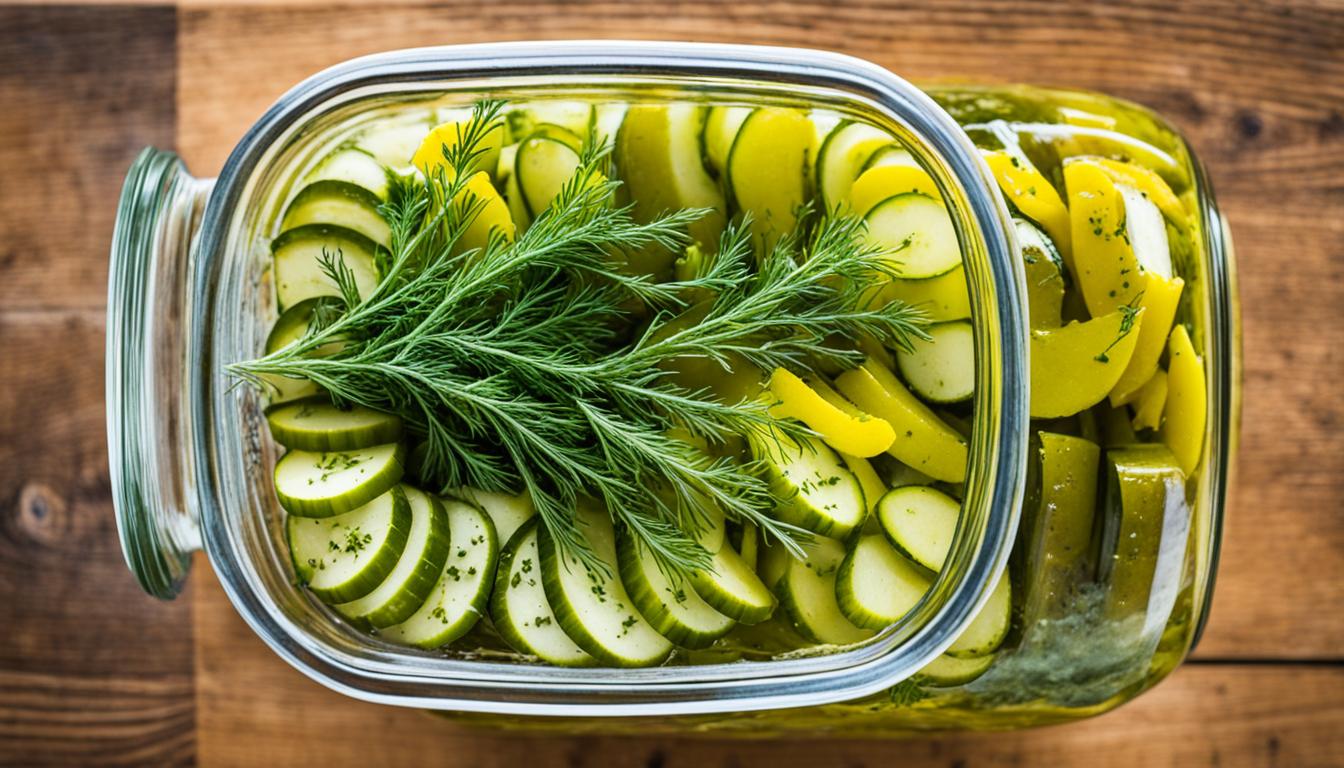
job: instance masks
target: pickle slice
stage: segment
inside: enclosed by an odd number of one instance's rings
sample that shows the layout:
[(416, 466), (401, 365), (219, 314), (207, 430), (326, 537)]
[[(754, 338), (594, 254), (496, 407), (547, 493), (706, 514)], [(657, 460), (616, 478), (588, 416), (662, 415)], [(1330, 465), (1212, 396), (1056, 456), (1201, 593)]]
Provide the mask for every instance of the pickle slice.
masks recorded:
[(1041, 620), (1061, 619), (1067, 615), (1080, 587), (1094, 577), (1096, 566), (1095, 553), (1091, 547), (1100, 449), (1096, 444), (1083, 438), (1042, 431), (1039, 435), (1040, 502), (1031, 518), (1031, 526), (1024, 529), (1027, 537), (1023, 615), (1025, 632), (1030, 633)]

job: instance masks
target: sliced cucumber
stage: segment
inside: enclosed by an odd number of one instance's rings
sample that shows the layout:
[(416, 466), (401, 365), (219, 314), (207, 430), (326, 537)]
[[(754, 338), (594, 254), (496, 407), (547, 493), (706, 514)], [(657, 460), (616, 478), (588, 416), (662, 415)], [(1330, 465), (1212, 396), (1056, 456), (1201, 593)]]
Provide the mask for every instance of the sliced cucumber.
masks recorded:
[(839, 608), (848, 620), (857, 626), (879, 631), (899, 620), (917, 605), (933, 583), (927, 575), (900, 555), (881, 534), (870, 534), (859, 537), (848, 551), (837, 574), (835, 586)]
[(355, 145), (372, 156), (383, 165), (400, 169), (412, 166), (412, 158), (432, 129), (431, 115), (426, 114), (410, 121), (392, 121), (380, 120), (360, 134), (355, 140)]
[(788, 549), (779, 541), (764, 542), (758, 558), (758, 565), (756, 570), (760, 579), (770, 590), (775, 591), (778, 584), (786, 572), (790, 562), (794, 559)]
[(437, 500), (412, 487), (403, 485), (393, 490), (405, 494), (411, 513), (411, 523), (405, 548), (392, 571), (373, 591), (356, 600), (333, 606), (337, 611), (362, 627), (384, 628), (405, 621), (421, 607), (431, 592), (448, 556), (449, 550), (449, 527), (446, 513)]
[(868, 240), (888, 250), (896, 271), (903, 279), (930, 278), (948, 273), (961, 265), (962, 257), (958, 239), (950, 217), (942, 202), (922, 194), (910, 192), (896, 195), (876, 204), (865, 217)]
[(895, 143), (876, 148), (868, 157), (863, 164), (860, 173), (876, 167), (891, 166), (902, 166), (916, 168), (922, 168), (908, 150)]
[(997, 650), (1007, 635), (1011, 622), (1012, 604), (1010, 580), (1005, 573), (1000, 578), (986, 603), (972, 621), (947, 650), (945, 654), (958, 658), (969, 658), (985, 656)]
[(821, 535), (842, 538), (863, 522), (868, 512), (859, 482), (836, 453), (819, 439), (807, 438), (797, 441), (780, 435), (778, 439), (754, 440), (753, 451), (765, 464), (777, 502), (777, 513), (780, 519)]
[(388, 182), (387, 169), (370, 154), (364, 150), (347, 146), (334, 151), (310, 172), (304, 179), (304, 185), (311, 185), (323, 181), (339, 181), (364, 189), (379, 201), (386, 200)]
[(275, 440), (290, 449), (333, 452), (364, 448), (398, 441), (402, 434), (402, 422), (398, 416), (360, 406), (340, 408), (332, 404), (327, 396), (320, 395), (269, 407), (265, 413), (271, 433)]
[(925, 312), (930, 322), (943, 322), (970, 318), (970, 306), (969, 293), (964, 267), (959, 265), (949, 272), (932, 278), (908, 280), (904, 279), (892, 279), (878, 291), (879, 303), (886, 304), (893, 300), (900, 300), (910, 305), (917, 306)]
[(642, 618), (619, 579), (614, 530), (609, 515), (602, 509), (582, 508), (576, 511), (576, 519), (586, 541), (605, 568), (605, 573), (589, 569), (572, 554), (561, 551), (544, 527), (539, 530), (539, 548), (545, 593), (561, 627), (585, 651), (607, 664), (625, 667), (651, 666), (662, 662), (671, 652), (673, 645)]
[(1015, 219), (1015, 226), (1024, 264), (1030, 325), (1032, 329), (1052, 329), (1061, 327), (1066, 286), (1064, 278), (1067, 273), (1064, 261), (1048, 236), (1034, 225), (1022, 219)]
[(1023, 628), (1030, 634), (1040, 622), (1064, 618), (1070, 613), (1083, 585), (1092, 581), (1096, 571), (1096, 552), (1092, 544), (1100, 451), (1097, 444), (1084, 438), (1041, 431), (1039, 435), (1039, 500), (1034, 509), (1024, 505), (1024, 519), (1018, 535), (1025, 553), (1024, 562)]
[(716, 106), (709, 108), (701, 133), (702, 158), (706, 167), (712, 174), (722, 177), (727, 171), (728, 157), (737, 134), (742, 124), (753, 111), (751, 107)]
[(840, 456), (849, 470), (853, 473), (863, 494), (865, 507), (868, 513), (867, 517), (871, 518), (872, 512), (877, 509), (878, 503), (888, 490), (886, 485), (868, 460), (847, 454), (841, 453)]
[(427, 597), (413, 614), (400, 623), (382, 630), (381, 635), (390, 641), (431, 649), (443, 646), (462, 636), (473, 627), (484, 613), (494, 583), (499, 554), (499, 545), (495, 530), (488, 516), (472, 505), (455, 500), (441, 502), (448, 526), (448, 551), (446, 557), (432, 573), (432, 585)]
[(311, 224), (284, 231), (272, 243), (277, 301), (282, 308), (292, 306), (303, 300), (318, 296), (337, 296), (339, 292), (334, 282), (324, 272), (321, 265), (324, 252), (339, 258), (352, 273), (361, 296), (367, 296), (377, 284), (378, 276), (375, 254), (378, 247), (372, 240), (352, 230), (324, 224)]
[(622, 583), (634, 604), (647, 622), (663, 636), (680, 646), (692, 649), (705, 648), (730, 631), (737, 622), (717, 611), (701, 598), (685, 577), (671, 577), (661, 569), (649, 550), (625, 533), (618, 535), (617, 552)]
[[(323, 303), (332, 301), (331, 297), (316, 297), (298, 303), (284, 311), (272, 327), (265, 344), (265, 353), (270, 354), (288, 346), (301, 338), (307, 333), (316, 309)], [(269, 402), (274, 405), (318, 394), (323, 390), (311, 381), (275, 375), (263, 375), (264, 380), (274, 389)], [(316, 353), (320, 356), (328, 352), (335, 353), (341, 346), (337, 344), (326, 345)]]
[(897, 349), (897, 363), (902, 375), (913, 390), (925, 400), (937, 403), (961, 402), (970, 399), (974, 393), (975, 377), (974, 335), (970, 321), (954, 321), (930, 325), (926, 330), (929, 339), (911, 339), (912, 350)]
[(750, 625), (762, 622), (773, 614), (776, 604), (775, 598), (754, 571), (732, 547), (722, 546), (712, 557), (710, 569), (694, 573), (690, 579), (694, 589), (705, 602), (721, 613), (744, 624)]
[(798, 209), (806, 200), (806, 166), (814, 141), (813, 129), (805, 115), (797, 110), (768, 107), (754, 110), (742, 124), (733, 142), (727, 165), (728, 187), (739, 210), (751, 215), (751, 229), (763, 251), (771, 249), (779, 236), (791, 232), (796, 226)]
[(344, 603), (363, 597), (374, 591), (394, 569), (406, 546), (412, 523), (412, 513), (405, 495), (400, 489), (394, 488), (366, 504), (344, 514), (321, 519), (307, 518), (291, 515), (286, 524), (291, 557), (299, 579), (320, 599), (328, 603)]
[(576, 644), (558, 624), (546, 596), (542, 582), (537, 530), (540, 520), (534, 517), (523, 524), (509, 540), (501, 555), (490, 605), (490, 613), (493, 624), (508, 644), (517, 651), (559, 666), (593, 666), (598, 661)]
[(516, 137), (531, 134), (539, 125), (548, 124), (559, 126), (581, 137), (588, 135), (598, 120), (596, 110), (592, 103), (581, 101), (532, 101), (518, 109), (512, 110), (509, 114), (510, 127)]
[(347, 182), (335, 180), (322, 180), (305, 186), (286, 208), (279, 228), (284, 231), (312, 224), (324, 224), (340, 226), (350, 229), (377, 243), (386, 247), (390, 239), (390, 230), (386, 221), (378, 212), (379, 198), (364, 188)]
[(861, 642), (874, 634), (871, 630), (855, 626), (841, 611), (837, 600), (836, 581), (837, 573), (845, 557), (845, 548), (839, 541), (819, 537), (803, 545), (808, 555), (805, 560), (788, 557), (785, 570), (776, 588), (781, 604), (799, 632), (810, 641), (824, 644), (843, 645)]
[(817, 154), (816, 184), (823, 211), (831, 211), (848, 199), (851, 186), (862, 170), (864, 164), (876, 149), (893, 144), (895, 140), (891, 135), (867, 123), (848, 120), (843, 120), (827, 134)]
[(992, 665), (996, 658), (993, 654), (983, 656), (962, 658), (945, 655), (940, 656), (928, 664), (917, 673), (914, 679), (923, 686), (939, 688), (964, 685), (980, 677)]
[(490, 517), (500, 542), (507, 542), (511, 540), (514, 533), (537, 514), (530, 495), (525, 492), (514, 495), (504, 493), (485, 491), (464, 486), (452, 494), (485, 511)]
[(883, 531), (896, 549), (915, 562), (935, 572), (942, 569), (953, 540), (960, 515), (960, 505), (956, 500), (937, 489), (920, 485), (908, 485), (893, 489), (883, 496), (878, 508), (878, 517)]
[(280, 504), (293, 515), (307, 517), (327, 517), (344, 513), (369, 502), (395, 486), (404, 474), (405, 452), (401, 443), (392, 443), (355, 450), (332, 452), (290, 451), (277, 462), (274, 473), (274, 484)]
[(515, 172), (512, 180), (517, 185), (529, 222), (548, 207), (578, 169), (581, 161), (578, 151), (565, 142), (540, 134), (534, 134), (520, 145), (515, 162)]
[(742, 524), (740, 542), (736, 548), (744, 563), (755, 572), (760, 558), (761, 536), (760, 530), (755, 524), (748, 522)]
[(632, 214), (636, 221), (649, 222), (668, 211), (686, 208), (706, 208), (708, 212), (689, 225), (688, 232), (701, 247), (712, 248), (716, 246), (726, 223), (726, 203), (722, 192), (706, 171), (701, 160), (699, 142), (706, 109), (690, 103), (633, 106), (627, 113), (616, 138), (614, 160), (632, 201)]

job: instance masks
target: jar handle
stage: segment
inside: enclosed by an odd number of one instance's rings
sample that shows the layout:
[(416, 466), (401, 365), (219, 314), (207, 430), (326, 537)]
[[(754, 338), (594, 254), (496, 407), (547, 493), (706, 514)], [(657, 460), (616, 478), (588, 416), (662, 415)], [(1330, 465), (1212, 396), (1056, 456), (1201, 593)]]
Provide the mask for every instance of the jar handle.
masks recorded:
[(193, 179), (175, 153), (146, 147), (130, 167), (119, 203), (110, 254), (106, 360), (107, 423), (111, 488), (121, 544), (128, 565), (146, 592), (165, 600), (178, 596), (191, 564), (191, 553), (201, 548), (198, 504), (191, 471), (190, 415), (184, 401), (190, 295), (188, 277), (193, 255), (192, 242), (214, 180)]

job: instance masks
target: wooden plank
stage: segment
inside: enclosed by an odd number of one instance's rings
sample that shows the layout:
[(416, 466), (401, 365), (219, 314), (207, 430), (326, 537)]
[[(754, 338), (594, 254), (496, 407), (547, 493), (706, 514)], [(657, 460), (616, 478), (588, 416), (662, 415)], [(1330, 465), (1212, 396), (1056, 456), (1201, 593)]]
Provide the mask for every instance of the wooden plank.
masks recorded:
[(119, 186), (130, 160), (143, 143), (172, 144), (176, 21), (174, 9), (0, 8), (0, 213), (0, 485), (0, 765), (107, 765), (185, 764), (195, 756), (189, 600), (166, 605), (145, 596), (122, 561), (109, 494), (103, 394), (103, 357), (107, 253)]
[[(428, 715), (424, 712), (362, 703), (320, 687), (273, 655), (232, 610), (207, 568), (199, 564), (195, 593), (199, 742), (202, 766), (289, 765), (351, 766), (417, 764), (482, 768), (574, 766), (692, 768), (715, 765), (885, 766), (897, 749), (901, 766), (1016, 765), (1084, 765), (1095, 768), (1147, 765), (1198, 766), (1328, 766), (1344, 753), (1344, 733), (1337, 727), (1344, 718), (1344, 668), (1262, 667), (1226, 665), (1188, 665), (1138, 700), (1100, 718), (1071, 725), (1024, 732), (985, 734), (944, 734), (892, 744), (881, 741), (781, 738), (758, 741), (652, 736), (639, 738), (502, 731)], [(657, 719), (634, 731), (658, 729)]]
[[(1344, 507), (1344, 403), (1335, 389), (1319, 384), (1344, 374), (1344, 209), (1338, 183), (1344, 170), (1344, 10), (1309, 5), (1220, 3), (1074, 5), (1024, 1), (996, 6), (968, 2), (912, 7), (891, 3), (718, 4), (693, 2), (478, 4), (458, 0), (430, 8), (404, 7), (393, 13), (358, 6), (341, 10), (342, 24), (332, 25), (327, 8), (187, 8), (182, 12), (179, 143), (190, 166), (200, 174), (213, 173), (242, 132), (280, 93), (305, 76), (349, 57), (389, 48), (500, 39), (610, 37), (724, 40), (833, 48), (870, 59), (908, 77), (1052, 83), (1107, 91), (1153, 105), (1183, 128), (1208, 164), (1237, 241), (1244, 312), (1246, 371), (1240, 483), (1233, 494), (1213, 620), (1199, 653), (1217, 658), (1344, 658), (1344, 613), (1321, 609), (1344, 601), (1344, 520), (1320, 512)], [(1314, 579), (1267, 563), (1312, 562)], [(236, 56), (240, 48), (283, 52), (282, 56)]]
[(0, 105), (0, 167), (5, 171), (0, 186), (0, 309), (48, 307), (98, 308), (104, 305), (107, 287), (107, 257), (119, 192), (126, 171), (137, 152), (146, 145), (172, 146), (176, 19), (172, 8), (0, 8)]
[(0, 491), (0, 722), (0, 765), (48, 762), (54, 765), (188, 763), (194, 754), (194, 708), (189, 597), (167, 605), (143, 594), (122, 559), (109, 493), (102, 386), (103, 313), (93, 312), (0, 313)]

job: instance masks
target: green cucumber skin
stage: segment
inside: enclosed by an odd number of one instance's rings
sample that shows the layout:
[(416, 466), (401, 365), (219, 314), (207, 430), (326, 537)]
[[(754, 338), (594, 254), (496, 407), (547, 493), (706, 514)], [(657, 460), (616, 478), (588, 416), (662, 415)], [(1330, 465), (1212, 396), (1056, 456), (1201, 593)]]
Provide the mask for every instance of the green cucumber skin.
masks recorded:
[(293, 430), (277, 425), (271, 416), (287, 408), (308, 405), (331, 406), (331, 399), (325, 395), (316, 395), (274, 404), (265, 409), (269, 428), (274, 439), (288, 449), (315, 452), (335, 452), (361, 449), (398, 441), (402, 438), (403, 428), (402, 420), (394, 414), (386, 414), (385, 421), (359, 429), (312, 431)]
[(922, 686), (937, 688), (949, 688), (967, 684), (977, 679), (987, 671), (996, 659), (993, 653), (984, 656), (961, 658), (944, 655), (927, 665), (912, 678)]
[[(301, 577), (301, 581), (322, 602), (330, 604), (350, 602), (365, 596), (374, 590), (394, 568), (404, 549), (409, 535), (412, 514), (408, 502), (400, 489), (394, 488), (390, 492), (394, 494), (394, 510), (389, 532), (385, 543), (365, 567), (354, 577), (341, 584), (326, 588), (314, 587)], [(298, 563), (294, 561), (295, 552), (291, 546), (291, 562), (295, 564), (296, 573), (303, 573)]]
[(446, 510), (441, 503), (431, 495), (425, 494), (429, 500), (431, 511), (430, 533), (425, 547), (413, 574), (397, 597), (376, 610), (352, 620), (365, 627), (380, 629), (401, 623), (414, 614), (423, 604), (433, 588), (448, 556), (450, 543)]
[[(484, 612), (498, 572), (499, 546), (493, 524), (488, 515), (472, 505), (455, 501), (477, 516), (485, 533), (485, 540), (477, 545), (486, 548), (487, 558), (478, 575), (479, 585), (467, 609), (455, 620), (442, 625), (438, 631), (428, 635), (398, 637), (399, 632), (386, 632), (387, 638), (395, 642), (402, 642), (428, 650), (440, 648), (462, 637), (477, 624)], [(430, 578), (430, 587), (427, 597), (402, 621), (387, 628), (393, 630), (414, 619), (432, 598), (440, 580), (446, 577), (445, 568), (451, 564), (454, 552), (460, 550), (461, 542), (454, 542), (449, 532), (448, 548), (444, 560)], [(426, 493), (443, 511), (450, 532), (451, 524), (452, 512), (435, 495)]]
[[(895, 516), (886, 512), (886, 504), (896, 504), (903, 495), (914, 494), (925, 495), (936, 494), (939, 502), (946, 501), (960, 507), (953, 497), (939, 489), (929, 486), (915, 486), (901, 486), (892, 488), (879, 500), (877, 517), (881, 531), (890, 545), (900, 554), (910, 561), (935, 573), (942, 569), (943, 562), (933, 562), (924, 552), (922, 556), (913, 551), (914, 547), (910, 545), (897, 522), (891, 519)], [(949, 547), (955, 533), (955, 528), (949, 539)]]
[(634, 659), (624, 657), (607, 650), (600, 639), (591, 634), (565, 597), (560, 571), (564, 566), (561, 553), (545, 527), (538, 528), (538, 546), (542, 568), (542, 577), (545, 592), (550, 602), (557, 621), (574, 642), (599, 661), (610, 666), (630, 668), (656, 665), (664, 661), (673, 648), (669, 641), (666, 652), (654, 657)]
[[(536, 657), (544, 661), (558, 666), (581, 667), (591, 667), (597, 664), (598, 660), (580, 649), (574, 658), (556, 656), (531, 643), (518, 628), (516, 619), (508, 609), (507, 591), (510, 587), (508, 576), (523, 541), (536, 530), (539, 524), (539, 518), (534, 517), (518, 528), (502, 551), (497, 568), (497, 574), (489, 606), (490, 615), (495, 628), (508, 645), (520, 653)], [(538, 553), (537, 576), (541, 576), (540, 557)]]
[[(838, 643), (821, 638), (807, 622), (806, 614), (790, 587), (787, 573), (777, 585), (775, 593), (779, 601), (779, 605), (789, 618), (791, 624), (798, 633), (811, 643), (821, 645), (844, 645), (863, 641), (867, 637), (857, 637), (848, 643)], [(856, 626), (856, 630), (865, 629)]]
[[(725, 615), (719, 626), (708, 631), (691, 626), (681, 621), (666, 607), (665, 602), (642, 572), (642, 565), (638, 547), (628, 534), (620, 533), (617, 545), (618, 570), (623, 584), (632, 602), (643, 617), (657, 631), (669, 640), (681, 647), (694, 650), (706, 648), (725, 635), (734, 627), (736, 622)], [(684, 582), (683, 588), (698, 596), (691, 584)]]
[[(366, 504), (398, 484), (403, 477), (406, 460), (404, 445), (398, 443), (393, 459), (378, 473), (347, 493), (334, 498), (324, 499), (309, 499), (297, 498), (284, 494), (280, 489), (280, 482), (276, 482), (276, 493), (280, 503), (290, 514), (301, 517), (329, 517), (345, 513)], [(294, 454), (290, 452), (277, 463), (275, 471), (278, 475), (285, 458)]]
[[(775, 612), (778, 602), (774, 595), (761, 583), (761, 600), (750, 602), (731, 591), (718, 586), (715, 580), (716, 574), (702, 572), (693, 573), (690, 580), (693, 587), (703, 600), (720, 613), (744, 625), (754, 625), (769, 619)], [(740, 561), (740, 554), (726, 545), (715, 556), (715, 562), (720, 563), (725, 560), (736, 558)], [(754, 569), (749, 569), (743, 561), (740, 565), (755, 577)]]

